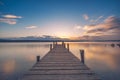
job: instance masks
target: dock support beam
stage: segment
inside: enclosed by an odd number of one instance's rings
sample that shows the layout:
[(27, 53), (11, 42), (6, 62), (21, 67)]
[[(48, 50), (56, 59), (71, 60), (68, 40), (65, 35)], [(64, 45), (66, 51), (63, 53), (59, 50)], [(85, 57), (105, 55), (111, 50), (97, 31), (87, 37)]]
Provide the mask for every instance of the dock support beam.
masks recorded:
[(67, 44), (67, 48), (69, 52), (69, 44)]
[(41, 61), (40, 60), (40, 56), (37, 56), (36, 59), (37, 62)]
[(84, 65), (84, 50), (80, 50), (81, 60), (81, 61)]
[(52, 44), (50, 44), (50, 50), (52, 50)]

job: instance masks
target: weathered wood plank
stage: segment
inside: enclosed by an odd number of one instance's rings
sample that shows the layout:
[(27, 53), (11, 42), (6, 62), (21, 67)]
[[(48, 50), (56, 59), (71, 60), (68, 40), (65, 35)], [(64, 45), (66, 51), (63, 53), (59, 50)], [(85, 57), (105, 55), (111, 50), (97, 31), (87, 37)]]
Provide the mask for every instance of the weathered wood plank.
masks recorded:
[(34, 67), (30, 70), (45, 70), (43, 69), (47, 70), (51, 69), (49, 70), (72, 70), (70, 69), (79, 70), (88, 70), (89, 68), (82, 66), (84, 67), (78, 67), (80, 66), (76, 67), (65, 67), (61, 66), (63, 67), (59, 67), (53, 66), (55, 67)]
[(31, 74), (36, 75), (34, 74), (38, 75), (47, 74), (45, 75), (52, 74), (61, 74), (59, 75), (64, 74), (64, 75), (67, 74), (83, 74), (90, 75), (94, 74), (94, 72), (89, 70), (73, 70), (75, 69), (71, 70), (61, 70), (63, 69), (59, 70), (53, 70), (55, 69), (51, 70), (47, 69), (45, 70), (31, 70), (26, 74)]
[(85, 65), (77, 64), (57, 64), (59, 65), (55, 64), (39, 64), (32, 66), (35, 67), (63, 67), (61, 66), (68, 67), (87, 67)]
[(24, 79), (21, 80), (101, 80), (95, 75), (27, 75), (27, 77), (26, 75)]

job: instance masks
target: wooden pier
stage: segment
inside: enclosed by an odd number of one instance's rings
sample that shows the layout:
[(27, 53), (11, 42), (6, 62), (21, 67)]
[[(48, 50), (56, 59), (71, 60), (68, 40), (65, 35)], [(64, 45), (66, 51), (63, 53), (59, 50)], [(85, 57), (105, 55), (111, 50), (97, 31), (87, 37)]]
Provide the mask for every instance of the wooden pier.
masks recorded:
[[(66, 49), (65, 44), (55, 44), (53, 45), (54, 46), (50, 45), (50, 50), (41, 60), (39, 55), (38, 57), (37, 55), (37, 61), (35, 65), (25, 74), (22, 80), (101, 80), (98, 76), (85, 65), (84, 62), (82, 62), (69, 51), (69, 46), (68, 44)], [(84, 57), (83, 53), (85, 52), (83, 51), (81, 51), (82, 53), (81, 57), (82, 56)], [(82, 61), (84, 61), (83, 59)]]

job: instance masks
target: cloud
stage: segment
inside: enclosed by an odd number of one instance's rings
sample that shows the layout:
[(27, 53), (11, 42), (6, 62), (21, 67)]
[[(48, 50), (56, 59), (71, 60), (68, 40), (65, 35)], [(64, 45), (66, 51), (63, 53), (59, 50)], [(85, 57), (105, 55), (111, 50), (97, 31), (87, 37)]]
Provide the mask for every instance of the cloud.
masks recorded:
[(10, 19), (12, 19), (23, 18), (20, 16), (13, 15), (7, 14), (9, 15), (2, 15), (2, 17)]
[(36, 26), (29, 26), (24, 28), (28, 29), (34, 29), (38, 27)]
[(12, 24), (16, 24), (17, 23), (17, 19), (22, 18), (21, 16), (17, 16), (8, 14), (9, 15), (2, 15), (2, 18), (0, 18), (0, 22), (3, 23)]
[(99, 36), (95, 36), (83, 35), (85, 36), (81, 36), (77, 39), (86, 40), (102, 40), (104, 39)]
[(0, 22), (10, 24), (16, 24), (17, 22), (17, 20), (16, 19), (12, 19), (0, 18)]
[(93, 34), (94, 35), (98, 34), (103, 35), (108, 34), (109, 35), (116, 34), (120, 33), (120, 17), (110, 16), (104, 20), (103, 23), (92, 25), (87, 25), (84, 27), (85, 33), (85, 34), (89, 35)]
[(97, 28), (96, 25), (86, 25), (82, 28), (87, 31), (90, 30)]
[(86, 21), (87, 20), (89, 19), (89, 16), (86, 14), (84, 14), (83, 17)]
[(95, 23), (99, 21), (99, 20), (103, 18), (103, 16), (99, 16), (97, 19), (93, 20), (93, 19), (89, 21)]
[(81, 28), (83, 27), (78, 25), (73, 28), (78, 30), (81, 29), (83, 29)]

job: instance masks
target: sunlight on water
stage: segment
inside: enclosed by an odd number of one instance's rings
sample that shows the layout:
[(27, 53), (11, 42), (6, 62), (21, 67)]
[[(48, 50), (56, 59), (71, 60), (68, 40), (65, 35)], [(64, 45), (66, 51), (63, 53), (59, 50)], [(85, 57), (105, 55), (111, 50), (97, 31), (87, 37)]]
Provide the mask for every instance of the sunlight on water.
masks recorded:
[[(36, 61), (36, 56), (39, 55), (41, 56), (41, 59), (49, 50), (49, 44), (52, 44), (50, 43), (44, 43), (41, 42), (37, 43), (0, 43), (0, 78), (1, 78), (0, 80), (17, 80), (20, 78), (34, 65)], [(120, 72), (120, 68), (119, 70), (120, 64), (120, 50), (119, 52), (120, 47), (116, 45), (119, 42), (114, 42), (115, 46), (111, 45), (113, 42), (106, 42), (108, 43), (102, 42), (71, 42), (70, 45), (70, 51), (75, 54), (74, 55), (80, 59), (80, 49), (84, 49), (85, 51), (85, 64), (95, 72), (104, 80), (119, 80), (120, 78), (119, 76)]]

